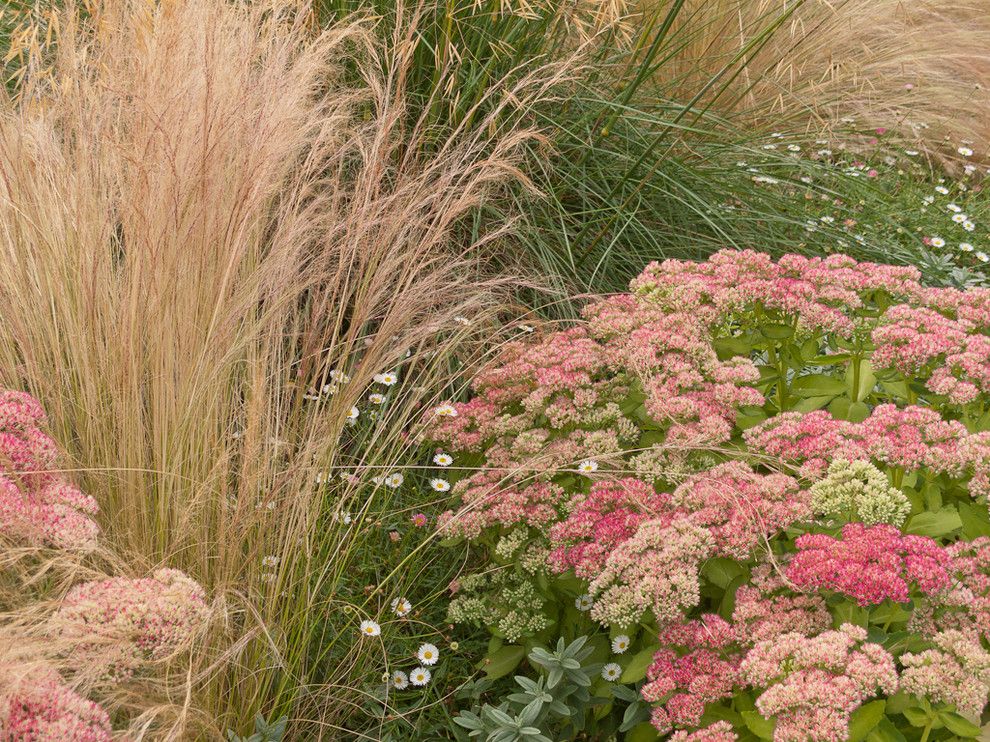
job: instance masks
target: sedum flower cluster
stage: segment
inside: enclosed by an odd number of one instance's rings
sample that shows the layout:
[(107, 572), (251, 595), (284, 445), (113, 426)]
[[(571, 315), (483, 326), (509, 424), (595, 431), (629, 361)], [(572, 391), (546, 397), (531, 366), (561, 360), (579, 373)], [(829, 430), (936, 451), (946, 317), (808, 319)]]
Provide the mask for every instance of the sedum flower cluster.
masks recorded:
[(71, 638), (75, 644), (73, 661), (81, 665), (104, 665), (108, 676), (118, 679), (127, 678), (146, 661), (164, 658), (187, 646), (208, 612), (205, 592), (200, 585), (177, 569), (159, 569), (151, 577), (140, 579), (114, 578), (80, 584), (72, 589), (51, 621), (63, 638)]
[(94, 499), (74, 488), (56, 471), (58, 456), (57, 444), (42, 430), (46, 422), (45, 413), (38, 402), (25, 393), (3, 390), (0, 394), (0, 534), (17, 541), (33, 545), (85, 551), (94, 548), (99, 530), (92, 518), (98, 508)]
[[(185, 647), (208, 615), (205, 591), (194, 581), (176, 569), (160, 569), (147, 579), (116, 578), (82, 583), (71, 589), (46, 625), (57, 645), (70, 647), (62, 662), (69, 671), (89, 676), (99, 669), (108, 680), (118, 682), (132, 675), (147, 661), (163, 659)], [(26, 393), (0, 390), (0, 535), (20, 545), (63, 550), (80, 558), (96, 547), (99, 529), (92, 517), (98, 513), (97, 501), (79, 491), (57, 472), (59, 452), (56, 442), (43, 431), (47, 419), (41, 405)], [(0, 740), (83, 742), (109, 742), (112, 736), (109, 714), (67, 684), (58, 671), (41, 662), (0, 662)]]
[(869, 461), (848, 461), (836, 458), (829, 466), (826, 475), (810, 487), (811, 507), (815, 514), (831, 517), (839, 521), (853, 522), (857, 521), (870, 525), (884, 523), (900, 527), (910, 513), (911, 505), (904, 493), (891, 485), (887, 476)]
[[(499, 583), (484, 572), (460, 578), (470, 589), (453, 598), (450, 618), (487, 626), (509, 642), (540, 644), (578, 631), (600, 632), (603, 651), (617, 635), (623, 644), (602, 679), (632, 688), (657, 731), (678, 740), (722, 740), (751, 735), (778, 740), (845, 740), (853, 723), (864, 738), (875, 728), (879, 739), (929, 739), (934, 728), (969, 735), (988, 702), (987, 665), (990, 625), (990, 289), (927, 288), (915, 269), (857, 262), (845, 256), (772, 258), (754, 251), (722, 251), (704, 262), (666, 261), (649, 265), (624, 294), (593, 301), (576, 327), (511, 343), (474, 379), (468, 400), (446, 402), (426, 415), (422, 436), (476, 466), (450, 472), (449, 509), (438, 522), (445, 536), (475, 540), (498, 564)], [(620, 727), (625, 712), (619, 702), (586, 718), (588, 733)], [(632, 704), (628, 717), (646, 719)]]
[(50, 668), (42, 666), (33, 668), (22, 674), (18, 668), (0, 665), (0, 699), (0, 739), (23, 742), (65, 741), (70, 742), (109, 742), (112, 738), (110, 720), (106, 711), (97, 704), (84, 698), (64, 683), (59, 674)]

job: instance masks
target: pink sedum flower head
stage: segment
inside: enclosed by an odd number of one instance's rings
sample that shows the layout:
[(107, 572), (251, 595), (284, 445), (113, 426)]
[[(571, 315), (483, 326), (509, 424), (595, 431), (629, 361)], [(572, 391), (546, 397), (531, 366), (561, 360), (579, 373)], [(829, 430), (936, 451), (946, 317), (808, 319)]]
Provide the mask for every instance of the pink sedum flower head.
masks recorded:
[(912, 583), (921, 593), (930, 594), (945, 589), (950, 582), (948, 553), (929, 537), (903, 535), (894, 527), (884, 524), (868, 527), (857, 522), (843, 527), (841, 540), (822, 534), (804, 534), (796, 540), (798, 552), (787, 566), (786, 575), (798, 588), (835, 591), (856, 600), (861, 606), (876, 605), (888, 600), (904, 604), (910, 599)]
[(99, 528), (91, 518), (98, 510), (95, 500), (74, 488), (52, 469), (56, 468), (58, 452), (55, 442), (37, 426), (45, 424), (45, 416), (39, 404), (30, 396), (19, 392), (3, 391), (0, 395), (0, 492), (0, 533), (14, 540), (35, 545), (87, 552), (95, 547)]
[(0, 666), (0, 738), (5, 741), (37, 742), (110, 742), (112, 738), (110, 720), (106, 711), (97, 704), (82, 697), (65, 684), (55, 671), (47, 668), (33, 669), (24, 675), (15, 668)]
[(827, 631), (810, 638), (797, 633), (784, 634), (773, 639), (758, 642), (747, 654), (739, 668), (746, 681), (757, 689), (765, 689), (756, 699), (757, 710), (765, 717), (777, 717), (774, 742), (786, 742), (810, 739), (837, 742), (848, 738), (849, 716), (866, 700), (878, 694), (890, 695), (898, 689), (898, 680), (894, 659), (881, 645), (867, 642), (865, 629), (845, 623), (838, 631)]
[(105, 666), (106, 674), (114, 678), (128, 677), (144, 662), (162, 659), (188, 646), (193, 636), (207, 618), (208, 612), (205, 593), (200, 585), (176, 569), (159, 569), (149, 578), (136, 579), (116, 578), (80, 584), (69, 592), (53, 619), (53, 623), (63, 636), (77, 641), (73, 659), (76, 665)]

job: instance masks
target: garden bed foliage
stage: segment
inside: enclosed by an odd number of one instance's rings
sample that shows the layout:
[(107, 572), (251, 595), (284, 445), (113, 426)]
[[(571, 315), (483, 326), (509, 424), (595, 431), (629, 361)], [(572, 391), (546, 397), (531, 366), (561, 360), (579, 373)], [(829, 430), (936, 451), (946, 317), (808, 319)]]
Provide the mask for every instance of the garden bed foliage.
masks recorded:
[(990, 686), (990, 525), (986, 504), (990, 483), (990, 290), (923, 287), (917, 269), (857, 262), (845, 256), (772, 258), (753, 251), (723, 251), (702, 262), (667, 261), (649, 265), (625, 293), (593, 302), (575, 327), (508, 344), (496, 361), (476, 376), (468, 401), (445, 403), (429, 412), (424, 432), (448, 466), (431, 484), (452, 497), (439, 525), (449, 544), (468, 539), (484, 556), (483, 567), (451, 583), (450, 619), (488, 631), (487, 678), (461, 690), (467, 707), (455, 720), (464, 738), (537, 740), (622, 734), (626, 740), (672, 739), (883, 740), (968, 738), (978, 736)]

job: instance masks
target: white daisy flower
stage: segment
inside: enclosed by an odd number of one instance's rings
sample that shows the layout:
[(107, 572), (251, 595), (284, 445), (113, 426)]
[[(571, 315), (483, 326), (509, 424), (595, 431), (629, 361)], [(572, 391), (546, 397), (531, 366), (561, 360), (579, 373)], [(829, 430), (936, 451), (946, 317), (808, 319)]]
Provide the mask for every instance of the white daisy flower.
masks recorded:
[(947, 195), (949, 192), (948, 188), (940, 185), (935, 187), (935, 191), (940, 194), (945, 195)]
[(449, 490), (451, 485), (448, 481), (440, 478), (435, 478), (430, 480), (430, 485), (433, 490), (439, 492), (445, 492)]
[(601, 672), (601, 677), (607, 681), (614, 682), (620, 678), (622, 673), (622, 667), (617, 663), (606, 663)]
[(397, 383), (398, 377), (394, 372), (387, 372), (385, 373), (376, 374), (372, 377), (375, 382), (387, 386), (391, 386)]
[(956, 150), (959, 154), (965, 157), (969, 157), (973, 155), (973, 150), (970, 148), (965, 146), (961, 146)]
[(928, 205), (932, 204), (935, 200), (934, 196), (929, 195), (925, 195), (927, 196), (923, 197), (923, 202)]
[(809, 184), (813, 183), (813, 179), (809, 176), (801, 176), (799, 179), (802, 183)]
[(792, 152), (799, 152), (801, 151), (801, 147), (799, 145), (795, 144), (791, 144), (787, 146), (787, 149)]
[(969, 164), (968, 164), (964, 166), (964, 170), (965, 174), (969, 175), (973, 174), (976, 170), (976, 166)]
[(385, 479), (385, 485), (391, 488), (397, 488), (401, 486), (404, 481), (404, 476), (400, 473), (396, 472), (388, 475)]
[(974, 249), (973, 245), (967, 242), (963, 242), (959, 244), (959, 249), (964, 252), (972, 252)]
[(379, 624), (371, 620), (365, 620), (360, 623), (360, 631), (364, 636), (373, 637), (379, 636), (381, 633), (381, 628)]
[(278, 565), (279, 559), (277, 556), (271, 555), (267, 555), (262, 560), (262, 565), (265, 567), (274, 567)]
[(961, 207), (954, 203), (951, 203), (946, 206), (947, 210), (951, 211), (955, 213), (958, 213), (962, 211)]
[(329, 377), (340, 384), (345, 384), (350, 381), (350, 377), (346, 373), (334, 369), (328, 372)]
[(348, 414), (348, 420), (356, 420), (360, 414), (359, 410), (356, 406), (352, 406)]
[(982, 262), (987, 263), (990, 258), (986, 253), (982, 251), (975, 253), (975, 257)]
[(439, 466), (445, 467), (451, 465), (453, 462), (453, 457), (448, 454), (442, 452), (438, 452), (433, 458), (433, 462)]
[(962, 225), (965, 230), (971, 232), (975, 230), (976, 226), (974, 222), (970, 221), (965, 221)]
[(431, 666), (436, 664), (439, 658), (439, 650), (433, 643), (423, 643), (418, 649), (416, 655), (419, 661), (424, 665)]
[(582, 473), (588, 474), (597, 471), (599, 467), (597, 461), (591, 460), (585, 460), (580, 462), (578, 466), (578, 470)]
[(397, 670), (391, 674), (391, 682), (393, 687), (398, 690), (403, 690), (409, 686), (409, 679), (405, 672)]
[(410, 602), (404, 597), (394, 599), (391, 603), (391, 610), (396, 613), (397, 616), (402, 617), (406, 616), (410, 612), (412, 607)]
[(626, 635), (618, 635), (612, 640), (611, 645), (612, 652), (616, 654), (623, 654), (629, 649), (630, 643), (630, 638)]
[(427, 685), (431, 678), (431, 672), (427, 669), (422, 667), (418, 667), (411, 671), (409, 679), (413, 685), (421, 687)]
[(318, 484), (322, 484), (327, 482), (329, 478), (327, 473), (320, 472), (315, 475), (315, 482)]
[(332, 395), (339, 391), (340, 387), (339, 383), (332, 383), (330, 384), (325, 384), (322, 388), (322, 393), (325, 394)]
[(833, 216), (825, 215), (820, 217), (820, 221), (824, 223), (828, 223), (829, 224), (834, 223), (835, 220)]
[(968, 220), (967, 215), (963, 213), (955, 213), (951, 218), (953, 222), (960, 224)]
[(455, 316), (453, 321), (464, 326), (467, 326), (471, 324), (470, 320), (462, 316)]
[(349, 512), (344, 511), (335, 515), (335, 519), (344, 524), (348, 525), (352, 523), (352, 517)]
[(944, 239), (938, 236), (930, 237), (930, 244), (935, 247), (938, 248), (944, 247), (946, 243)]
[(763, 150), (773, 150), (777, 149), (777, 145), (772, 143), (769, 143), (762, 146)]
[(589, 610), (592, 606), (593, 602), (592, 598), (589, 594), (585, 594), (575, 599), (575, 606), (578, 610), (583, 611)]
[(830, 149), (825, 148), (817, 151), (817, 154), (824, 157), (833, 155), (832, 154), (832, 150)]
[(383, 404), (385, 400), (385, 396), (379, 393), (373, 393), (369, 395), (368, 399), (372, 404), (379, 405)]
[(446, 403), (434, 408), (434, 415), (439, 416), (457, 417), (458, 413), (455, 407), (452, 404)]
[(905, 150), (905, 154), (911, 157), (917, 156), (920, 153), (916, 150)]

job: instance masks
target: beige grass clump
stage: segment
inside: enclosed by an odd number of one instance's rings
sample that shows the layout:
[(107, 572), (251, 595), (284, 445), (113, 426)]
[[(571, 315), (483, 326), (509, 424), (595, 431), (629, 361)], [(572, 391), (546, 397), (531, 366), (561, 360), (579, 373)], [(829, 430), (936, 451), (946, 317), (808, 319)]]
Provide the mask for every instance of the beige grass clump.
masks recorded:
[[(715, 106), (726, 112), (743, 113), (743, 119), (778, 126), (783, 119), (795, 128), (816, 131), (844, 125), (843, 118), (855, 117), (858, 129), (898, 129), (917, 139), (930, 151), (954, 159), (958, 145), (966, 142), (983, 157), (990, 149), (990, 10), (989, 0), (972, 0), (962, 3), (945, 0), (922, 0), (908, 3), (897, 0), (805, 0), (799, 3), (784, 3), (777, 0), (688, 0), (678, 17), (678, 47), (662, 70), (665, 80), (674, 79), (681, 98), (689, 98), (772, 22), (785, 19), (766, 45), (741, 61), (741, 72)], [(642, 6), (656, 13), (656, 5)], [(732, 66), (726, 76), (740, 68)]]
[[(380, 497), (364, 477), (315, 487), (317, 471), (374, 472), (394, 461), (408, 444), (402, 433), (446, 372), (446, 359), (465, 342), (454, 316), (491, 317), (499, 310), (498, 283), (485, 279), (484, 248), (508, 226), (474, 235), (462, 228), (464, 217), (506, 182), (519, 178), (518, 151), (534, 134), (518, 123), (529, 99), (549, 96), (563, 75), (559, 67), (536, 69), (491, 107), (488, 121), (438, 142), (424, 128), (405, 129), (402, 80), (416, 29), (408, 27), (386, 57), (360, 21), (311, 37), (302, 14), (277, 5), (178, 0), (158, 3), (108, 2), (60, 14), (53, 58), (28, 62), (21, 95), (0, 109), (0, 342), (0, 384), (29, 391), (41, 401), (84, 489), (100, 501), (103, 545), (135, 576), (161, 565), (180, 568), (202, 583), (220, 609), (213, 629), (185, 664), (104, 692), (98, 700), (130, 717), (137, 738), (202, 739), (245, 728), (255, 712), (286, 711), (299, 738), (340, 724), (360, 698), (361, 647), (311, 676), (310, 650), (330, 622), (355, 640), (354, 617), (375, 607), (339, 605), (330, 599), (371, 526), (358, 517)], [(372, 436), (356, 442), (349, 416), (375, 373), (394, 368), (411, 350), (409, 385)], [(327, 382), (330, 370), (346, 368), (351, 380), (315, 404), (304, 398)], [(271, 582), (262, 581), (262, 558), (279, 557)], [(347, 526), (329, 515), (352, 507), (358, 520)]]

